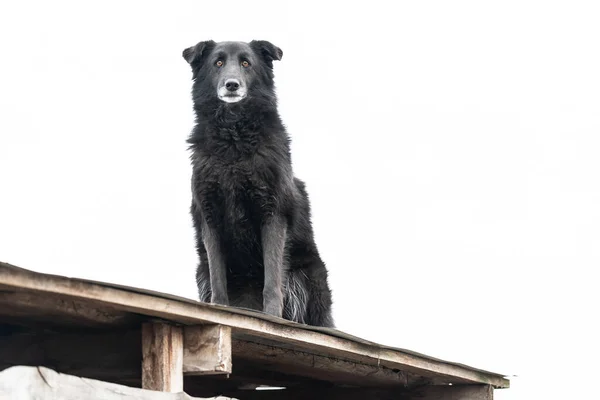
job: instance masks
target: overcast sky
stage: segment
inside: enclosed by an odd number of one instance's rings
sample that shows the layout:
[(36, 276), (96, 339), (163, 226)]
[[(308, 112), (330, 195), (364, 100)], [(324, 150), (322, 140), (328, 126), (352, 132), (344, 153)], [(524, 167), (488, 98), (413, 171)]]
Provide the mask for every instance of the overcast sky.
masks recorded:
[(600, 260), (600, 10), (597, 2), (565, 1), (289, 2), (234, 1), (192, 2), (111, 1), (69, 2), (2, 2), (0, 12), (0, 260), (37, 271), (132, 285), (194, 298), (196, 253), (188, 209), (190, 201), (190, 165), (185, 140), (194, 123), (190, 97), (191, 73), (180, 52), (201, 40), (269, 40), (283, 49), (284, 57), (275, 67), (281, 115), (291, 134), (295, 175), (306, 181), (311, 200), (317, 244), (330, 272), (338, 328), (375, 341), (515, 376), (511, 389), (495, 393), (499, 400), (589, 398), (597, 381), (599, 293), (597, 271)]

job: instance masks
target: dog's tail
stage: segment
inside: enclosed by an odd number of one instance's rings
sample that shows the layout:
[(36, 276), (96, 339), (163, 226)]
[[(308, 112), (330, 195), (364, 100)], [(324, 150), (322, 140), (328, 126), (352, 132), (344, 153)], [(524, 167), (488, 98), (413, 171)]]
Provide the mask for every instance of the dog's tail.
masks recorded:
[(335, 327), (332, 315), (332, 296), (328, 285), (327, 276), (327, 271), (322, 261), (319, 259), (315, 261), (323, 265), (318, 268), (312, 268), (309, 277), (310, 282), (309, 286), (310, 292), (306, 316), (306, 323), (310, 325), (317, 326), (334, 328)]
[(287, 275), (287, 279), (285, 283), (284, 291), (285, 295), (284, 302), (284, 318), (292, 321), (307, 324), (306, 317), (310, 295), (309, 291), (308, 276), (301, 270), (290, 270)]
[[(289, 271), (285, 287), (284, 318), (297, 322), (315, 326), (330, 327), (334, 327), (334, 323), (331, 312), (331, 293), (327, 284), (327, 272), (324, 267), (320, 268), (298, 269)], [(325, 276), (313, 276), (316, 274)]]

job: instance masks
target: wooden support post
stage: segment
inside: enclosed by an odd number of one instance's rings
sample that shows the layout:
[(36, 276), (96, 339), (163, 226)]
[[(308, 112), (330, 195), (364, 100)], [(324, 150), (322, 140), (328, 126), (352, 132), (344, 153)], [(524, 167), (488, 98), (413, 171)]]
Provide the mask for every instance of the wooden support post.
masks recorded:
[(142, 388), (145, 389), (174, 393), (179, 392), (183, 392), (183, 335), (182, 328), (165, 323), (159, 322), (152, 322), (142, 324)]
[(220, 325), (199, 325), (197, 326), (188, 326), (184, 327), (183, 372), (187, 375), (203, 375), (230, 374), (232, 371), (232, 346), (231, 327)]

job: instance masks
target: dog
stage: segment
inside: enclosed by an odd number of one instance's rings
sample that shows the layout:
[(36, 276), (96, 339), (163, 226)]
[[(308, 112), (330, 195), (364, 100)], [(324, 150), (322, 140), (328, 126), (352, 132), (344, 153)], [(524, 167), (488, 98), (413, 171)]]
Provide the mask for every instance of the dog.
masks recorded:
[(192, 94), (196, 123), (189, 138), (192, 166), (192, 198), (191, 213), (196, 234), (196, 246), (199, 259), (196, 276), (200, 301), (253, 309), (300, 323), (316, 326), (333, 327), (331, 292), (328, 283), (328, 273), (315, 244), (311, 222), (309, 201), (304, 183), (293, 175), (290, 151), (290, 139), (278, 113), (274, 83), (273, 62), (282, 58), (282, 50), (269, 42), (255, 40), (248, 43), (203, 41), (183, 51), (183, 57), (191, 65), (193, 76)]

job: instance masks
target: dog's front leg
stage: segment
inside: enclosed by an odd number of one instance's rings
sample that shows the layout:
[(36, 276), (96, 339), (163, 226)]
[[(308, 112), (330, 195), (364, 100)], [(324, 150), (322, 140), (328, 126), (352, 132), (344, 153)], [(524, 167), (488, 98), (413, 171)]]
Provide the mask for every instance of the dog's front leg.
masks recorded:
[(202, 228), (202, 238), (206, 249), (209, 267), (211, 291), (211, 303), (226, 305), (229, 305), (227, 286), (226, 267), (223, 253), (221, 248), (220, 241), (217, 230), (205, 221), (203, 221)]
[(285, 271), (284, 265), (285, 261), (284, 253), (287, 231), (287, 224), (284, 217), (272, 216), (263, 224), (261, 234), (263, 252), (264, 272), (263, 305), (263, 311), (267, 313), (278, 317), (282, 317), (283, 307), (283, 275)]

